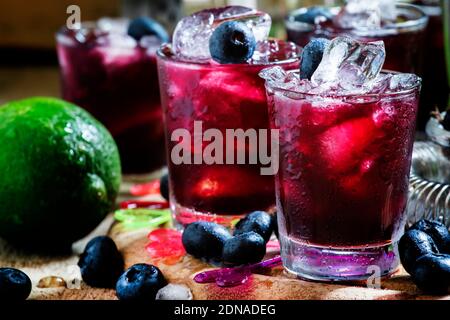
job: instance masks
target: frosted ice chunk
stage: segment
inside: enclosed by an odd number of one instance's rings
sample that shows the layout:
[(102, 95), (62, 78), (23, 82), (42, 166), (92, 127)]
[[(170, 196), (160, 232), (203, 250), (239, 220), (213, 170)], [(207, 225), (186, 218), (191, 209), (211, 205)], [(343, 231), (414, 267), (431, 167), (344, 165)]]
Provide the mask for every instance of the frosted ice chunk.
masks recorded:
[(384, 43), (381, 41), (366, 43), (362, 43), (347, 37), (338, 37), (333, 39), (325, 51), (321, 62), (312, 76), (311, 81), (314, 85), (326, 89), (333, 87), (346, 91), (356, 91), (361, 90), (364, 85), (367, 85), (379, 75), (385, 60), (385, 50)]
[(344, 29), (376, 29), (381, 27), (383, 22), (391, 21), (395, 21), (397, 17), (397, 12), (394, 0), (347, 0), (347, 4), (342, 9), (340, 13), (334, 19), (335, 24)]
[(257, 42), (267, 39), (271, 25), (271, 19), (268, 14), (249, 8), (238, 6), (231, 6), (227, 7), (214, 9), (209, 9), (198, 12), (184, 18), (177, 24), (173, 36), (173, 49), (176, 55), (182, 58), (201, 61), (210, 59), (209, 44), (209, 40), (211, 35), (217, 26), (226, 21), (235, 20), (245, 22), (248, 27), (252, 30)]
[(275, 67), (267, 68), (262, 70), (259, 74), (261, 78), (265, 79), (266, 83), (271, 87), (302, 92), (308, 92), (311, 88), (310, 82), (306, 80), (301, 80), (298, 73), (290, 72), (285, 71), (282, 67), (277, 66)]
[(391, 78), (389, 84), (389, 90), (392, 92), (397, 92), (405, 90), (408, 90), (416, 86), (420, 83), (420, 78), (413, 74), (401, 73), (397, 74), (393, 74)]
[(157, 291), (156, 300), (192, 300), (193, 298), (192, 294), (189, 288), (186, 286), (178, 284), (169, 284)]

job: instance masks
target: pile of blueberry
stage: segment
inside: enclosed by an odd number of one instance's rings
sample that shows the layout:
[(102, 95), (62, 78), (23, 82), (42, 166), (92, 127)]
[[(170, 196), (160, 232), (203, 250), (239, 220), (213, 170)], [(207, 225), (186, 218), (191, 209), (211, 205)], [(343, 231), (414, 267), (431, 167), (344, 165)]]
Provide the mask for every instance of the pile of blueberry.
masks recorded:
[(445, 294), (449, 292), (450, 286), (450, 235), (446, 226), (439, 222), (422, 219), (413, 225), (402, 237), (399, 242), (399, 251), (402, 264), (406, 271), (411, 275), (413, 280), (419, 288), (425, 292), (433, 294)]
[(225, 227), (215, 223), (202, 221), (195, 222), (187, 225), (183, 233), (182, 242), (186, 252), (197, 258), (203, 259), (215, 263), (221, 263), (227, 266), (234, 266), (258, 262), (262, 260), (266, 253), (266, 244), (269, 240), (273, 232), (277, 232), (276, 218), (263, 211), (256, 211), (251, 213), (237, 223), (232, 236)]
[(122, 256), (114, 242), (111, 238), (104, 236), (100, 236), (91, 240), (86, 246), (84, 251), (80, 257), (78, 264), (80, 268), (82, 277), (85, 283), (93, 287), (110, 288), (115, 288), (117, 297), (121, 300), (132, 300), (143, 301), (154, 300), (158, 291), (168, 284), (161, 271), (155, 266), (148, 264), (136, 264), (132, 266), (124, 272), (124, 261)]

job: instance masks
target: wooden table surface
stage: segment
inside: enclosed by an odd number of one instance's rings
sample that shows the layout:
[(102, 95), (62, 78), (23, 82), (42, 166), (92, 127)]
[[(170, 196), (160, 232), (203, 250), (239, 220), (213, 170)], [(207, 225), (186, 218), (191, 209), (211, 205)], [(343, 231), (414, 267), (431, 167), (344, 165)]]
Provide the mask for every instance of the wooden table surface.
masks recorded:
[[(33, 289), (29, 299), (116, 299), (114, 290), (92, 288), (83, 283), (77, 266), (78, 256), (82, 251), (87, 241), (95, 235), (108, 234), (114, 239), (125, 258), (126, 268), (136, 263), (153, 263), (159, 267), (170, 283), (184, 284), (190, 288), (195, 299), (205, 299), (209, 300), (218, 299), (275, 299), (286, 300), (290, 299), (337, 300), (341, 299), (382, 300), (393, 299), (398, 300), (413, 299), (443, 299), (450, 300), (450, 295), (444, 296), (430, 296), (424, 295), (416, 288), (402, 267), (390, 278), (381, 280), (381, 288), (377, 289), (369, 288), (363, 283), (353, 284), (332, 284), (302, 281), (285, 272), (281, 267), (273, 269), (270, 273), (262, 275), (253, 275), (246, 284), (231, 288), (220, 288), (213, 284), (198, 284), (193, 281), (193, 276), (197, 273), (214, 267), (188, 255), (184, 256), (179, 262), (173, 265), (168, 265), (151, 259), (144, 248), (148, 242), (147, 236), (148, 230), (125, 231), (116, 223), (110, 214), (90, 235), (73, 246), (74, 254), (70, 256), (60, 257), (46, 257), (21, 253), (11, 248), (5, 243), (0, 241), (0, 267), (13, 267), (20, 268), (30, 276), (33, 284)], [(40, 279), (49, 276), (55, 276), (62, 277), (69, 284), (68, 288), (51, 288), (43, 289), (36, 286)], [(129, 185), (125, 183), (122, 187), (122, 191), (119, 201), (131, 198), (127, 192)], [(80, 286), (72, 285), (80, 282)]]

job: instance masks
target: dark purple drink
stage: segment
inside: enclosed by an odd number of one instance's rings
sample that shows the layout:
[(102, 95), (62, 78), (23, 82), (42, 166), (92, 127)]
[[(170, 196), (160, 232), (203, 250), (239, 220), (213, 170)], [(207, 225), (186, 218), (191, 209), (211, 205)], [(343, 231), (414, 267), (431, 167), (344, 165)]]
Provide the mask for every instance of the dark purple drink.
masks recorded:
[[(299, 67), (298, 49), (295, 44), (279, 40), (260, 40), (252, 58), (240, 63), (221, 64), (208, 57), (208, 30), (210, 21), (213, 28), (228, 19), (254, 19), (256, 28), (255, 34), (267, 34), (270, 27), (270, 17), (264, 13), (241, 7), (227, 7), (201, 11), (181, 21), (175, 32), (173, 44), (162, 47), (158, 55), (158, 64), (162, 103), (164, 111), (167, 141), (171, 207), (176, 223), (183, 226), (198, 220), (207, 220), (230, 226), (233, 221), (245, 214), (255, 210), (266, 210), (274, 207), (275, 197), (273, 175), (261, 175), (262, 163), (207, 163), (203, 162), (176, 163), (170, 153), (181, 143), (185, 145), (188, 158), (193, 159), (198, 155), (202, 156), (210, 143), (203, 141), (197, 148), (193, 140), (187, 141), (182, 138), (172, 138), (176, 132), (185, 131), (192, 137), (198, 136), (195, 129), (200, 124), (204, 133), (208, 128), (220, 132), (224, 138), (227, 130), (268, 130), (269, 126), (264, 81), (258, 75), (261, 70), (271, 65), (279, 65), (286, 69), (295, 69)], [(255, 153), (254, 146), (248, 142), (241, 144), (232, 142), (231, 148), (227, 150), (225, 144), (220, 148), (221, 154), (243, 152), (246, 158)], [(207, 35), (190, 43), (190, 36), (203, 33)], [(203, 18), (204, 28), (198, 26), (198, 17)], [(196, 28), (192, 34), (188, 33), (191, 26)]]
[(126, 30), (120, 30), (103, 28), (97, 23), (85, 23), (80, 30), (71, 30), (64, 28), (57, 34), (57, 48), (61, 71), (62, 91), (63, 98), (76, 104), (86, 109), (106, 126), (113, 136), (119, 148), (123, 172), (127, 174), (146, 173), (159, 168), (163, 165), (165, 160), (164, 145), (164, 133), (158, 83), (156, 63), (156, 51), (161, 42), (155, 37), (145, 37), (138, 42), (126, 34)]
[[(384, 60), (382, 43), (368, 45), (357, 43), (352, 39), (336, 38), (326, 49), (321, 63), (310, 79), (300, 80), (298, 73), (281, 71), (275, 68), (265, 70), (260, 74), (267, 80), (266, 84), (272, 128), (280, 131), (280, 169), (276, 177), (276, 193), (279, 230), (283, 263), (288, 270), (305, 278), (327, 281), (365, 279), (375, 271), (379, 277), (391, 273), (399, 264), (394, 250), (405, 223), (409, 173), (421, 79), (412, 74), (378, 73), (382, 66), (379, 62)], [(364, 82), (356, 82), (365, 77)]]
[(308, 8), (302, 8), (290, 13), (286, 20), (286, 26), (288, 39), (303, 47), (312, 39), (321, 37), (331, 39), (340, 36), (349, 36), (359, 41), (370, 42), (381, 40), (385, 43), (387, 56), (384, 68), (390, 70), (416, 73), (420, 71), (425, 30), (428, 20), (425, 14), (415, 6), (404, 4), (397, 4), (397, 21), (389, 23), (382, 23), (379, 28), (344, 28), (338, 25), (336, 18), (340, 13), (341, 8), (337, 7), (330, 9), (330, 19), (318, 19), (316, 23), (311, 24), (298, 21), (295, 18), (305, 12)]

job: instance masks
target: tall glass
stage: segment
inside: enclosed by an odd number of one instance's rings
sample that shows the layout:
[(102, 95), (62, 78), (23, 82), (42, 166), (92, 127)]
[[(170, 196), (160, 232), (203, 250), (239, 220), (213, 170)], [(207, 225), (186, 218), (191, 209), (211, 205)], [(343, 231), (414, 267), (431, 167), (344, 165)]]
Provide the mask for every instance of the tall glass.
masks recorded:
[[(288, 39), (303, 47), (313, 38), (322, 37), (332, 39), (338, 36), (348, 36), (362, 42), (371, 42), (379, 40), (384, 41), (386, 49), (386, 61), (384, 65), (385, 69), (403, 72), (417, 73), (420, 69), (422, 59), (423, 43), (428, 19), (424, 12), (415, 6), (406, 4), (397, 4), (397, 8), (399, 17), (399, 22), (383, 26), (379, 29), (368, 30), (350, 29), (343, 29), (337, 26), (331, 21), (315, 24), (309, 24), (301, 22), (295, 20), (295, 16), (305, 11), (308, 8), (301, 8), (290, 13), (285, 21)], [(340, 11), (340, 7), (335, 7), (330, 9), (333, 15), (337, 15)]]
[[(177, 225), (185, 225), (198, 220), (214, 221), (228, 226), (236, 219), (254, 210), (266, 210), (274, 207), (275, 201), (273, 175), (261, 175), (261, 162), (250, 164), (248, 160), (243, 164), (226, 164), (208, 164), (201, 159), (199, 164), (194, 163), (196, 155), (203, 155), (209, 143), (204, 140), (196, 150), (194, 138), (209, 129), (217, 129), (225, 138), (227, 129), (241, 130), (254, 129), (268, 129), (269, 123), (264, 82), (258, 75), (261, 70), (271, 65), (279, 65), (286, 69), (294, 69), (299, 67), (298, 50), (297, 45), (279, 40), (269, 40), (268, 47), (272, 48), (268, 62), (257, 64), (221, 64), (209, 62), (184, 61), (173, 55), (170, 45), (163, 46), (158, 53), (158, 65), (162, 103), (165, 119), (171, 207)], [(180, 142), (185, 144), (191, 163), (178, 163), (171, 158), (171, 153)], [(245, 151), (245, 158), (249, 159), (253, 147), (247, 139), (244, 144), (232, 143), (231, 151), (235, 154), (240, 151)], [(178, 129), (184, 129), (192, 137), (191, 141), (185, 141), (179, 137), (172, 138)], [(222, 154), (228, 153), (223, 144)], [(202, 132), (195, 131), (200, 125)]]
[(291, 272), (308, 279), (329, 281), (365, 279), (375, 272), (380, 276), (391, 273), (399, 263), (394, 247), (404, 227), (408, 190), (408, 181), (420, 86), (420, 77), (408, 88), (399, 92), (359, 95), (355, 94), (342, 96), (322, 95), (283, 89), (283, 85), (266, 82), (272, 128), (280, 130), (280, 168), (276, 178), (276, 193), (281, 252), (284, 266)]
[[(83, 23), (80, 30), (70, 30), (64, 27), (57, 35), (57, 49), (60, 66), (63, 98), (84, 108), (105, 125), (114, 138), (118, 146), (121, 158), (123, 173), (128, 174), (148, 173), (163, 166), (165, 161), (164, 142), (164, 130), (162, 122), (162, 111), (160, 101), (156, 62), (156, 52), (161, 44), (155, 37), (145, 37), (139, 43), (127, 35), (126, 31), (113, 29), (109, 30), (101, 25), (112, 21), (104, 19), (94, 23)], [(123, 24), (127, 22), (113, 19), (112, 23)]]

